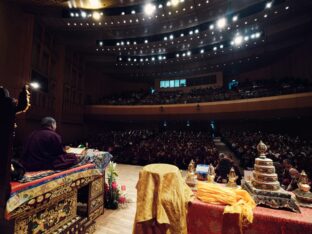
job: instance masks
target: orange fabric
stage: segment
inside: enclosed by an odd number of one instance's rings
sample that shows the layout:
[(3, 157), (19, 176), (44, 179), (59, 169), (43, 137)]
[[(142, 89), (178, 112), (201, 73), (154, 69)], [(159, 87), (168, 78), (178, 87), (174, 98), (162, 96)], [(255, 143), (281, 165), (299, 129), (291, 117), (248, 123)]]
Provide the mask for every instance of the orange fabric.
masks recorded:
[(235, 213), (239, 214), (239, 225), (242, 231), (243, 226), (253, 222), (253, 210), (256, 206), (256, 204), (251, 196), (250, 196), (246, 190), (224, 187), (217, 184), (201, 182), (198, 182), (197, 189), (197, 198), (204, 202), (212, 204), (216, 204), (227, 205), (224, 209), (224, 213)]

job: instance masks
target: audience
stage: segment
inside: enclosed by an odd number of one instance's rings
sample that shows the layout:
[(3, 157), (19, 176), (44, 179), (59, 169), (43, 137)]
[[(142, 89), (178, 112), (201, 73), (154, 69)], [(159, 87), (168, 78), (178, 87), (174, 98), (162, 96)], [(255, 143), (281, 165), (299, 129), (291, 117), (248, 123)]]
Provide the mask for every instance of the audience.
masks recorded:
[[(142, 105), (165, 104), (174, 104), (179, 103), (183, 104), (188, 103), (210, 102), (214, 101), (231, 100), (253, 98), (286, 94), (305, 92), (312, 91), (312, 84), (303, 80), (286, 78), (279, 80), (264, 80), (246, 81), (241, 83), (236, 87), (231, 90), (224, 87), (215, 89), (211, 88), (192, 89), (190, 92), (176, 91), (165, 91), (152, 93), (145, 91), (121, 93), (123, 94), (108, 97), (104, 97), (93, 104), (122, 105)], [(87, 100), (87, 104), (91, 104), (91, 100)]]
[(158, 131), (145, 129), (143, 130), (116, 131), (109, 131), (98, 135), (89, 141), (89, 147), (109, 151), (114, 156), (113, 160), (120, 163), (140, 165), (144, 165), (152, 163), (166, 163), (173, 164), (182, 169), (186, 169), (190, 161), (193, 159), (195, 163), (208, 164), (212, 163), (215, 167), (218, 162), (218, 156), (219, 154), (212, 140), (210, 132), (188, 130), (172, 130)]

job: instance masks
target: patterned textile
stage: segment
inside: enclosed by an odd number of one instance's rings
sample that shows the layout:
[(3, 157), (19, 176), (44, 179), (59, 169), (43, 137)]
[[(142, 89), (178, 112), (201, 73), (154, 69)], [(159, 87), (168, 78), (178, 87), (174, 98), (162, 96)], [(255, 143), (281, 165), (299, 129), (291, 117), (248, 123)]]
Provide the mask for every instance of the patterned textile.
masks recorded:
[(165, 164), (151, 164), (146, 166), (140, 171), (139, 178), (137, 185), (137, 207), (135, 219), (135, 223), (133, 233), (140, 234), (153, 233), (155, 228), (161, 230), (160, 233), (167, 234), (187, 234), (186, 215), (188, 202), (192, 201), (193, 193), (191, 190), (185, 183), (179, 170), (176, 166)]
[(68, 185), (72, 182), (78, 179), (88, 177), (98, 176), (102, 175), (102, 171), (96, 168), (96, 165), (90, 163), (85, 165), (84, 165), (63, 171), (44, 177), (28, 183), (11, 182), (11, 193), (10, 197), (7, 202), (6, 209), (6, 216), (9, 217), (10, 212), (29, 201), (33, 198), (37, 196), (51, 191), (61, 186)]
[[(74, 168), (90, 163), (94, 163), (97, 169), (99, 169), (102, 173), (110, 161), (112, 157), (112, 155), (107, 152), (99, 151), (91, 149), (89, 149), (86, 155), (82, 156), (81, 162), (70, 168)], [(32, 181), (61, 172), (63, 170), (43, 170), (45, 171), (41, 171), (27, 172), (22, 179), (17, 182), (24, 183), (30, 182)]]
[[(256, 207), (254, 210), (254, 222), (243, 229), (243, 234), (261, 234), (265, 233), (284, 234), (296, 234), (303, 233), (310, 234), (312, 229), (312, 209), (306, 208), (300, 208), (301, 213), (296, 213), (284, 210), (278, 210), (261, 207)], [(224, 209), (224, 205), (216, 205), (204, 203), (196, 199), (196, 200), (191, 203), (188, 209), (187, 222), (189, 234), (240, 234), (240, 228), (238, 224), (239, 216), (238, 214), (223, 213)]]

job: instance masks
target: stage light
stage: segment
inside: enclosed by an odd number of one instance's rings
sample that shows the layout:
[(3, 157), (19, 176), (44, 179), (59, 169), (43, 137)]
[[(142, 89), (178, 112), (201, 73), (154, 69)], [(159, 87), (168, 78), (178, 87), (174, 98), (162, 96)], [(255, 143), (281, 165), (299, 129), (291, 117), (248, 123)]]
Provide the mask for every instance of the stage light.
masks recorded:
[(249, 39), (249, 36), (245, 36), (244, 39), (246, 41), (250, 40)]
[(162, 60), (162, 56), (158, 56), (158, 60)]
[(182, 33), (181, 32), (180, 37), (184, 37), (184, 34)]
[(154, 61), (155, 61), (155, 57), (152, 57), (151, 60)]
[(222, 49), (224, 47), (222, 43), (219, 47)]
[(78, 17), (79, 17), (79, 13), (75, 13), (75, 16)]
[(213, 46), (213, 50), (216, 51), (217, 49), (216, 45), (214, 48)]
[(243, 40), (243, 37), (239, 35), (235, 37), (234, 39), (234, 43), (236, 46), (240, 46), (238, 45), (242, 44)]
[(96, 21), (100, 20), (101, 16), (99, 12), (93, 12), (92, 16), (94, 20), (98, 20)]
[(189, 35), (193, 35), (193, 31), (191, 31), (193, 30), (189, 31)]
[(118, 46), (121, 44), (118, 42), (115, 44)]
[(163, 6), (164, 5), (160, 4), (158, 6), (159, 9), (163, 8)]
[(137, 11), (133, 10), (132, 9), (131, 14), (135, 14), (136, 12)]
[(214, 25), (212, 23), (209, 27), (210, 30), (213, 30), (214, 29)]
[(32, 86), (30, 87), (34, 89), (39, 89), (40, 88), (40, 84), (37, 82), (32, 82), (28, 85)]
[(191, 55), (191, 51), (188, 51), (187, 54), (187, 56), (190, 56)]
[(217, 27), (220, 29), (224, 28), (226, 26), (227, 22), (226, 18), (223, 17), (223, 18), (218, 19), (216, 23)]
[(124, 44), (124, 42), (122, 40), (120, 44), (123, 46)]
[(174, 38), (175, 37), (171, 34), (169, 37), (170, 40), (173, 40)]
[(144, 13), (149, 16), (153, 15), (155, 13), (156, 7), (154, 4), (148, 3), (144, 6)]
[(272, 7), (272, 2), (267, 2), (265, 7), (268, 9)]
[(148, 42), (148, 40), (144, 40), (144, 43), (147, 44)]
[(179, 0), (171, 0), (171, 5), (173, 6), (177, 6), (179, 2)]
[(262, 33), (258, 32), (255, 34), (256, 38), (259, 38), (261, 34)]
[(71, 17), (74, 17), (75, 15), (72, 11), (70, 14)]
[(233, 15), (232, 21), (235, 22), (238, 20), (238, 16), (236, 14), (234, 17)]
[(204, 53), (204, 49), (201, 49), (200, 52), (202, 55)]
[(122, 58), (120, 56), (119, 61), (122, 61)]
[(99, 43), (100, 46), (103, 46), (103, 42), (101, 40)]
[(121, 15), (125, 15), (125, 12), (121, 12)]
[(195, 31), (195, 34), (199, 33), (199, 30), (197, 29), (195, 29), (194, 33)]
[(83, 11), (81, 13), (81, 17), (84, 18), (86, 18), (87, 17), (87, 13)]
[(167, 41), (168, 38), (166, 37), (164, 37), (164, 41)]
[(143, 58), (142, 59), (141, 57), (140, 62), (143, 62)]
[(131, 60), (131, 58), (128, 58), (129, 63)]
[(180, 55), (178, 54), (176, 54), (177, 59)]

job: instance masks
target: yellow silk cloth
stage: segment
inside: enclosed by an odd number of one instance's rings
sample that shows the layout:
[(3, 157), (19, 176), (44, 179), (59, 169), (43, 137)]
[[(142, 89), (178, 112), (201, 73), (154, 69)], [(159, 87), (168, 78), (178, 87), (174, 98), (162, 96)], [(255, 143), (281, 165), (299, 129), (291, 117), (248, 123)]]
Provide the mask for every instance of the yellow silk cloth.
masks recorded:
[(197, 186), (197, 198), (204, 202), (212, 204), (216, 204), (227, 205), (224, 210), (224, 213), (235, 213), (239, 214), (239, 224), (241, 231), (243, 226), (253, 222), (253, 210), (256, 206), (256, 204), (252, 197), (251, 197), (247, 191), (241, 189), (237, 189), (233, 188), (223, 187), (217, 184), (209, 183), (199, 182)]
[(151, 164), (146, 166), (140, 171), (137, 186), (137, 207), (134, 226), (133, 233), (138, 234), (149, 233), (143, 229), (142, 229), (140, 224), (151, 224), (161, 226), (161, 233), (172, 234), (187, 234), (187, 226), (186, 219), (188, 202), (190, 202), (194, 196), (192, 191), (186, 184), (178, 168), (175, 166), (167, 164)]

